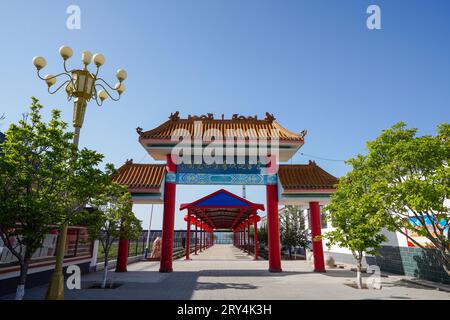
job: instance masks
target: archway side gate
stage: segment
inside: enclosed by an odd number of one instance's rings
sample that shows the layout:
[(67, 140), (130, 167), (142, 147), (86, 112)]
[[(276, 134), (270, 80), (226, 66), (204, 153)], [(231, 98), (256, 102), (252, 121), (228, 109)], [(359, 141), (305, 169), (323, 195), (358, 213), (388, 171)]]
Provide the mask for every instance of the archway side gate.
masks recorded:
[[(248, 240), (245, 246), (245, 240), (241, 243), (233, 243), (237, 246), (251, 254), (250, 245), (250, 225), (253, 225), (254, 231), (254, 245), (255, 259), (258, 260), (258, 253), (257, 222), (261, 220), (258, 214), (258, 210), (264, 210), (264, 205), (253, 203), (230, 192), (224, 189), (221, 189), (213, 193), (191, 203), (183, 204), (180, 207), (180, 211), (187, 210), (187, 215), (183, 218), (187, 223), (187, 227), (186, 232), (187, 236), (186, 243), (186, 260), (190, 260), (190, 228), (191, 224), (197, 226), (202, 224), (207, 226), (208, 230), (208, 244), (213, 245), (212, 232), (219, 229), (227, 229), (233, 231), (233, 240), (235, 236), (238, 232), (241, 240), (246, 231), (248, 235), (243, 238)], [(197, 232), (195, 232), (195, 249), (194, 251), (197, 255)]]
[[(269, 271), (274, 272), (281, 272), (281, 259), (278, 210), (280, 204), (308, 206), (310, 215), (312, 243), (314, 258), (314, 271), (325, 272), (322, 242), (319, 237), (321, 233), (320, 205), (328, 203), (330, 196), (334, 191), (338, 180), (311, 161), (307, 164), (289, 165), (277, 163), (289, 161), (304, 143), (305, 130), (299, 134), (287, 130), (277, 123), (272, 115), (266, 114), (266, 119), (260, 120), (255, 117), (233, 117), (233, 119), (215, 119), (211, 116), (190, 116), (186, 119), (181, 119), (176, 112), (170, 116), (169, 120), (152, 130), (144, 131), (138, 127), (139, 141), (153, 159), (166, 162), (164, 164), (135, 164), (130, 160), (120, 168), (114, 181), (127, 186), (133, 197), (133, 204), (148, 203), (163, 203), (163, 228), (160, 272), (169, 272), (173, 270), (172, 265), (176, 185), (262, 185), (266, 187)], [(180, 139), (173, 139), (174, 132), (181, 129), (193, 136), (192, 146), (198, 143), (203, 147), (215, 140), (218, 132), (225, 138), (230, 128), (241, 133), (240, 137), (233, 137), (235, 154), (239, 154), (242, 143), (246, 152), (249, 143), (260, 138), (277, 137), (279, 144), (279, 154), (269, 156), (266, 166), (259, 164), (254, 165), (212, 164), (176, 164), (172, 154)], [(126, 259), (118, 261), (116, 271), (126, 271)], [(121, 251), (125, 251), (126, 241), (119, 242), (119, 257), (126, 256), (120, 254)], [(209, 128), (204, 132), (202, 126)], [(268, 145), (267, 150), (272, 146)]]

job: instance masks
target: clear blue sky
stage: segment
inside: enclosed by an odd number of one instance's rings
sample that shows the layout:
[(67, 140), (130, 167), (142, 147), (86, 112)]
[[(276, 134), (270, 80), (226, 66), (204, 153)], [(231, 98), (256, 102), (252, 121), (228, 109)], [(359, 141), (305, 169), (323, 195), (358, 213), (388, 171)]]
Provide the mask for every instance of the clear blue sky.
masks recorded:
[[(265, 111), (273, 112), (281, 124), (293, 131), (309, 130), (302, 152), (326, 158), (346, 159), (365, 150), (365, 141), (375, 138), (382, 130), (401, 120), (420, 129), (421, 134), (433, 134), (438, 123), (450, 120), (450, 1), (325, 1), (207, 0), (185, 1), (9, 1), (0, 12), (1, 61), (2, 65), (0, 114), (4, 112), (7, 117), (0, 128), (5, 131), (9, 123), (17, 121), (26, 110), (32, 95), (38, 97), (44, 105), (47, 115), (52, 107), (62, 109), (64, 118), (71, 123), (72, 107), (65, 99), (64, 93), (51, 96), (46, 92), (46, 85), (37, 79), (31, 60), (36, 55), (46, 56), (48, 64), (43, 73), (58, 73), (62, 68), (58, 47), (66, 43), (74, 49), (74, 56), (68, 63), (72, 66), (80, 66), (81, 50), (101, 51), (107, 58), (101, 74), (115, 83), (115, 70), (120, 67), (128, 70), (127, 91), (119, 103), (107, 101), (102, 109), (90, 103), (81, 137), (81, 146), (95, 149), (104, 154), (107, 161), (119, 166), (129, 157), (136, 162), (152, 162), (138, 142), (135, 127), (140, 126), (147, 130), (166, 120), (170, 112), (179, 110), (182, 115), (212, 113), (230, 116), (234, 113), (263, 116)], [(192, 201), (220, 187), (178, 187), (177, 203)], [(382, 13), (382, 30), (371, 31), (366, 28), (366, 8), (371, 4), (380, 5)], [(81, 30), (67, 30), (66, 25), (66, 9), (72, 3), (81, 7)], [(337, 177), (349, 170), (343, 163), (317, 160), (318, 164)], [(248, 200), (265, 203), (265, 192), (261, 186), (248, 189)], [(149, 206), (135, 206), (135, 211), (147, 227)], [(153, 227), (158, 229), (161, 224), (161, 206), (156, 206)], [(184, 228), (182, 214), (177, 213), (176, 228)], [(303, 163), (310, 158), (297, 155), (292, 162)], [(228, 190), (240, 193), (240, 186)]]

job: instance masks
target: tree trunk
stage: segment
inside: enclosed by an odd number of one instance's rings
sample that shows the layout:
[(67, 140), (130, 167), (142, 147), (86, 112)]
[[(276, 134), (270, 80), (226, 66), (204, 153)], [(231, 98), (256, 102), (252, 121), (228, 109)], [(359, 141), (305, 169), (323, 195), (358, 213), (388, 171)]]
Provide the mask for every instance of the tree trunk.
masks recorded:
[(108, 266), (108, 256), (105, 252), (104, 270), (103, 274), (103, 278), (101, 286), (102, 289), (105, 289), (107, 280)]
[(20, 274), (18, 284), (16, 291), (15, 301), (16, 300), (22, 300), (24, 296), (25, 292), (25, 286), (26, 280), (29, 264), (30, 258), (24, 258), (24, 260), (20, 265)]
[(443, 266), (444, 271), (448, 274), (449, 277), (450, 275), (450, 269), (447, 268), (445, 264)]
[(357, 283), (358, 289), (362, 289), (363, 287), (362, 277), (361, 273), (362, 267), (362, 258), (360, 255), (357, 260)]

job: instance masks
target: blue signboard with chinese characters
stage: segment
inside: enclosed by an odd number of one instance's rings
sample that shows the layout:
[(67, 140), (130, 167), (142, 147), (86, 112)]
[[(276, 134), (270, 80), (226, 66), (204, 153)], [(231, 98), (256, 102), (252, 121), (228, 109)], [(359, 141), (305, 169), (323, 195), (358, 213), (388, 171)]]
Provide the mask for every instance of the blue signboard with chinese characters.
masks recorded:
[(174, 178), (177, 184), (206, 185), (260, 185), (273, 184), (277, 183), (277, 175), (266, 175), (266, 165), (259, 162), (255, 164), (248, 163), (242, 164), (204, 164), (181, 164), (177, 165), (177, 172)]
[(213, 174), (261, 174), (261, 170), (265, 166), (260, 163), (252, 164), (248, 163), (240, 164), (228, 164), (224, 163), (220, 164), (215, 163), (213, 164), (204, 164), (206, 163), (198, 164), (186, 164), (182, 163), (182, 164), (177, 165), (177, 173), (190, 173)]

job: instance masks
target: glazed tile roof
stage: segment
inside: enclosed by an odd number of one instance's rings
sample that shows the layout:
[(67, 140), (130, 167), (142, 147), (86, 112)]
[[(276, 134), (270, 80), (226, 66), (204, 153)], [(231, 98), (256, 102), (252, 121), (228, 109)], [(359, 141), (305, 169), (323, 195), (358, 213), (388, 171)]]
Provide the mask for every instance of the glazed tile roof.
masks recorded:
[(335, 189), (335, 185), (338, 183), (338, 179), (321, 168), (314, 162), (310, 161), (309, 164), (283, 165), (279, 165), (279, 178), (284, 190), (287, 191), (300, 190)]
[(117, 174), (113, 180), (118, 183), (123, 185), (127, 185), (131, 191), (139, 189), (145, 190), (146, 189), (159, 189), (163, 180), (165, 172), (165, 164), (133, 164), (132, 162), (128, 162), (121, 167), (120, 167)]
[[(288, 165), (280, 164), (278, 173), (280, 181), (283, 188), (286, 192), (293, 192), (297, 190), (312, 190), (325, 189), (327, 190), (334, 189), (339, 180), (321, 168), (312, 161), (308, 164)], [(142, 192), (160, 189), (165, 173), (165, 164), (135, 164), (128, 162), (119, 169), (117, 175), (114, 179), (115, 182), (128, 186), (131, 192), (139, 190)]]
[(167, 121), (156, 128), (145, 132), (138, 128), (138, 132), (140, 135), (140, 141), (145, 140), (170, 140), (172, 134), (178, 130), (187, 130), (193, 138), (195, 136), (194, 121), (202, 121), (202, 139), (209, 138), (205, 134), (208, 130), (212, 129), (220, 131), (223, 137), (227, 137), (227, 131), (231, 129), (235, 130), (237, 138), (250, 139), (254, 139), (262, 137), (274, 137), (278, 136), (282, 141), (303, 142), (306, 134), (306, 130), (300, 133), (295, 133), (288, 130), (283, 127), (269, 114), (265, 119), (259, 120), (255, 117), (236, 117), (233, 119), (216, 119), (204, 116), (198, 117), (189, 116), (188, 120), (172, 116)]

